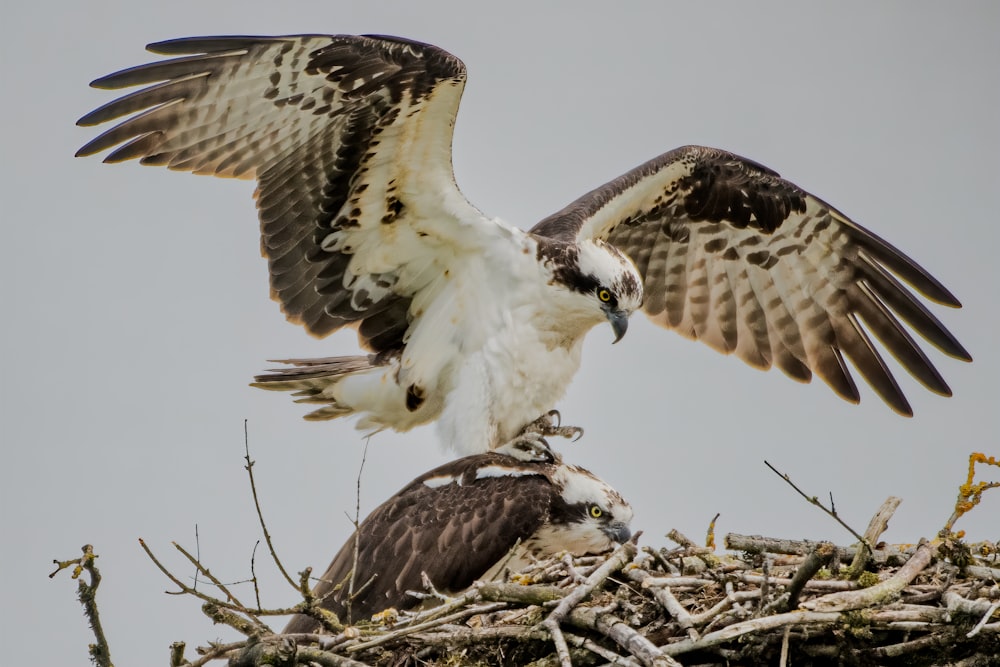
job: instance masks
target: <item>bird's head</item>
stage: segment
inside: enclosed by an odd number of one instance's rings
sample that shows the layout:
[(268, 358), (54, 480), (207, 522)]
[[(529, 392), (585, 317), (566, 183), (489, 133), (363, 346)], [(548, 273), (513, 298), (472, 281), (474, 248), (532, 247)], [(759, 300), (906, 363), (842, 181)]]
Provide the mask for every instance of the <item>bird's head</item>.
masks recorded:
[(598, 554), (612, 549), (631, 538), (630, 526), (633, 515), (632, 507), (617, 491), (585, 469), (565, 464), (560, 466), (552, 479), (559, 492), (559, 496), (552, 505), (548, 528), (552, 533), (549, 543), (553, 545), (553, 551), (565, 550), (575, 555)]
[(586, 277), (595, 281), (592, 293), (603, 313), (611, 325), (615, 336), (615, 343), (625, 335), (630, 315), (641, 306), (643, 298), (642, 278), (632, 260), (614, 246), (599, 240), (595, 241), (585, 240), (579, 244), (580, 252), (580, 267)]
[(631, 259), (612, 245), (600, 240), (585, 239), (578, 243), (561, 244), (550, 259), (554, 282), (563, 287), (571, 294), (574, 308), (593, 325), (605, 319), (610, 323), (617, 343), (626, 333), (630, 315), (641, 306), (643, 298), (642, 278)]

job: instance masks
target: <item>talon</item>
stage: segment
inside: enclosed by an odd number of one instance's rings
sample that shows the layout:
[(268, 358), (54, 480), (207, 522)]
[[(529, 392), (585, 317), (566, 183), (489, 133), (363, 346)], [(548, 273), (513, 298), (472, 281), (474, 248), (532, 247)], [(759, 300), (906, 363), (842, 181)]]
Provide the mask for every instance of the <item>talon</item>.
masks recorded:
[(569, 439), (573, 442), (579, 440), (582, 436), (584, 431), (583, 428), (574, 426), (562, 426), (558, 427), (554, 427), (545, 435), (554, 436), (558, 436)]
[(556, 409), (551, 409), (545, 416), (547, 419), (551, 428), (553, 426), (558, 429), (561, 425), (561, 413)]
[(536, 431), (527, 429), (517, 436), (499, 447), (494, 451), (508, 455), (523, 461), (555, 463), (557, 456), (551, 449), (542, 434)]

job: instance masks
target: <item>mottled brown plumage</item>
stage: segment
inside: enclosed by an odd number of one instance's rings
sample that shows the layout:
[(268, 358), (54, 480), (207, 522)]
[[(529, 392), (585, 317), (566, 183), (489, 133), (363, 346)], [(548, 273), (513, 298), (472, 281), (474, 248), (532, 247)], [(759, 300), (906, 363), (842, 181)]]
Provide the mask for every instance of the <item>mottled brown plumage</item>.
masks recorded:
[[(312, 591), (343, 621), (365, 620), (374, 613), (390, 607), (401, 610), (415, 607), (421, 601), (405, 592), (423, 590), (421, 575), (423, 571), (438, 591), (453, 593), (464, 589), (502, 563), (520, 541), (530, 555), (545, 556), (564, 550), (578, 555), (605, 550), (627, 538), (632, 509), (619, 494), (585, 470), (559, 462), (526, 461), (502, 454), (492, 453), (461, 458), (421, 475), (374, 511), (361, 523), (357, 536), (358, 556), (353, 589), (361, 592), (348, 604), (349, 581), (354, 562), (355, 537), (347, 540)], [(284, 632), (312, 632), (319, 624), (309, 616), (295, 616)], [(602, 516), (594, 518), (592, 507), (598, 507)]]

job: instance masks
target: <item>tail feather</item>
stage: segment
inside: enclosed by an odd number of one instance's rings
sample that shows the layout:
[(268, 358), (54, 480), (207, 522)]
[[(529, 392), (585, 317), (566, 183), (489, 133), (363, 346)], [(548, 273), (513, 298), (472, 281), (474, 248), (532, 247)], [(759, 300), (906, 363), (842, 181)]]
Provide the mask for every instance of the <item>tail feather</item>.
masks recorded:
[[(270, 360), (271, 363), (277, 363), (286, 364), (286, 367), (267, 369), (264, 374), (255, 376), (254, 386), (263, 385), (271, 385), (282, 382), (304, 380), (349, 374), (370, 369), (382, 364), (377, 363), (376, 355), (358, 355), (354, 356), (331, 357), (306, 359), (288, 359)], [(275, 386), (261, 386), (266, 389), (282, 389)]]
[(287, 364), (289, 366), (269, 369), (263, 374), (255, 376), (252, 386), (262, 389), (293, 392), (296, 403), (319, 404), (325, 406), (306, 415), (307, 420), (328, 420), (354, 413), (354, 407), (340, 404), (333, 395), (332, 389), (345, 377), (358, 373), (364, 373), (387, 363), (377, 355), (352, 356), (300, 359), (271, 360), (275, 363)]

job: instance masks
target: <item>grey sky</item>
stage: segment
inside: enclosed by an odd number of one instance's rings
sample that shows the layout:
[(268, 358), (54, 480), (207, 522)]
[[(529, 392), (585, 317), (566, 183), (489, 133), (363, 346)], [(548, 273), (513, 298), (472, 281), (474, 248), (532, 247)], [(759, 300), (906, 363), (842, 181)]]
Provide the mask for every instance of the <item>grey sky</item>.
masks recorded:
[[(287, 568), (323, 567), (348, 534), (362, 441), (349, 421), (309, 424), (287, 396), (251, 389), (246, 383), (273, 358), (349, 354), (357, 350), (352, 331), (317, 342), (286, 322), (268, 295), (265, 263), (259, 257), (251, 184), (71, 157), (95, 131), (73, 127), (76, 118), (113, 97), (85, 85), (96, 76), (151, 60), (143, 45), (166, 38), (205, 34), (386, 33), (438, 44), (464, 59), (470, 74), (455, 134), (455, 171), (462, 190), (482, 211), (526, 227), (588, 190), (657, 154), (689, 142), (721, 147), (764, 163), (898, 246), (942, 280), (964, 303), (963, 310), (934, 309), (977, 360), (970, 366), (930, 353), (956, 394), (945, 400), (900, 377), (917, 417), (897, 418), (865, 385), (861, 406), (846, 405), (821, 383), (802, 387), (777, 372), (760, 373), (636, 317), (624, 341), (612, 347), (609, 327), (597, 327), (588, 338), (582, 370), (560, 406), (565, 421), (587, 429), (579, 443), (555, 443), (569, 459), (595, 471), (631, 499), (645, 543), (659, 545), (673, 526), (698, 540), (717, 511), (719, 535), (732, 531), (850, 542), (848, 534), (798, 497), (762, 465), (766, 458), (814, 494), (833, 492), (840, 514), (859, 531), (888, 494), (904, 498), (886, 538), (907, 543), (933, 534), (948, 516), (972, 449), (1000, 455), (1000, 359), (997, 352), (997, 157), (1000, 153), (1000, 14), (995, 3), (842, 2), (825, 9), (791, 3), (570, 3), (545, 7), (507, 2), (474, 11), (469, 3), (203, 2), (20, 3), (3, 11), (2, 191), (7, 258), (0, 266), (5, 311), (2, 433), (6, 462), (0, 474), (5, 575), (0, 582), (7, 663), (85, 665), (89, 633), (68, 579), (47, 580), (51, 559), (75, 556), (84, 542), (95, 543), (105, 577), (99, 600), (118, 665), (165, 664), (169, 642), (184, 639), (192, 646), (234, 634), (209, 624), (195, 600), (162, 595), (170, 586), (138, 549), (139, 535), (179, 574), (192, 573), (170, 546), (173, 539), (193, 549), (197, 524), (202, 558), (225, 581), (247, 579), (258, 528), (241, 459), (245, 417), (265, 515)], [(431, 427), (404, 434), (379, 434), (371, 440), (361, 498), (363, 514), (416, 475), (445, 460)], [(975, 539), (1000, 539), (1000, 497), (990, 498), (960, 525)], [(258, 549), (256, 567), (267, 607), (293, 604), (297, 598)]]

